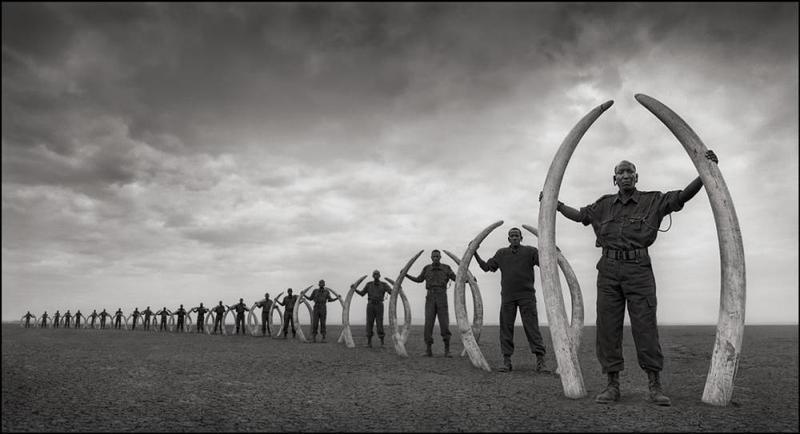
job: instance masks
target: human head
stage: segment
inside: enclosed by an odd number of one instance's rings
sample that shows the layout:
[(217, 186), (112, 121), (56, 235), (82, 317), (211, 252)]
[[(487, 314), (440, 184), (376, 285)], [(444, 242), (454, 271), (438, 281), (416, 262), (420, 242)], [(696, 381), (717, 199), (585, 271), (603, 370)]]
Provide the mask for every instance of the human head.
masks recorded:
[(638, 180), (638, 173), (636, 172), (636, 168), (634, 164), (626, 160), (622, 160), (615, 166), (614, 170), (613, 183), (618, 186), (620, 191), (627, 192), (633, 191)]
[(380, 271), (376, 269), (376, 270), (373, 271), (372, 275), (374, 279), (376, 281), (380, 279), (381, 275)]
[(436, 264), (440, 263), (441, 257), (441, 253), (439, 250), (435, 249), (431, 251), (431, 259), (434, 264)]
[(180, 304), (180, 308), (183, 308), (183, 304)]
[(265, 293), (265, 299), (269, 299), (269, 293)]
[(201, 302), (200, 305), (200, 307), (203, 307), (203, 302)]
[(319, 282), (319, 286), (320, 288), (324, 288), (325, 286), (325, 282), (324, 280), (320, 280)]
[(240, 301), (238, 302), (243, 303), (243, 298), (240, 298)]
[(219, 304), (221, 307), (223, 304), (223, 303), (220, 299)]
[(508, 232), (508, 241), (512, 247), (517, 247), (520, 245), (522, 238), (522, 233), (520, 229), (516, 227), (512, 227)]
[(287, 293), (290, 297), (291, 296), (293, 291), (292, 288), (288, 288)]

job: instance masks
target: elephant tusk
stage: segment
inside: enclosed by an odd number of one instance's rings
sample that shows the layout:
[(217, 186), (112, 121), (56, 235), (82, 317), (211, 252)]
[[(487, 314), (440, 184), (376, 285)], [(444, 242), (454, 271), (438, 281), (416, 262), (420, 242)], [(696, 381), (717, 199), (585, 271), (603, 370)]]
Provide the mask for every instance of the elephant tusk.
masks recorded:
[(718, 165), (710, 163), (705, 157), (707, 149), (703, 142), (686, 122), (672, 110), (657, 100), (644, 94), (636, 94), (635, 99), (656, 116), (674, 135), (683, 146), (696, 168), (705, 188), (711, 205), (718, 237), (721, 265), (721, 298), (715, 343), (709, 370), (702, 398), (703, 402), (719, 406), (726, 406), (732, 398), (734, 380), (742, 347), (745, 313), (746, 277), (743, 242), (740, 228), (732, 199)]
[[(472, 331), (476, 344), (478, 343), (482, 329), (483, 321), (483, 304), (480, 289), (477, 283), (477, 280), (471, 272), (467, 269), (467, 283), (469, 284), (473, 298), (473, 318)], [(443, 251), (459, 266), (461, 261), (452, 253), (446, 250)], [(466, 346), (462, 351), (461, 356), (467, 355)]]
[(402, 330), (397, 325), (396, 311), (398, 295), (402, 292), (401, 286), (407, 272), (413, 264), (425, 250), (420, 250), (416, 255), (411, 258), (401, 270), (396, 281), (391, 281), (393, 288), (390, 298), (389, 309), (389, 318), (390, 328), (394, 331), (392, 336), (397, 354), (404, 357), (408, 356), (405, 346), (411, 323), (411, 310), (404, 292), (402, 295), (405, 311), (405, 324)]
[(540, 205), (538, 224), (541, 231), (538, 242), (540, 259), (540, 271), (549, 327), (560, 376), (565, 396), (575, 399), (585, 397), (587, 393), (584, 384), (577, 352), (573, 347), (569, 335), (564, 304), (557, 267), (557, 258), (555, 244), (555, 225), (557, 198), (566, 168), (571, 156), (583, 135), (602, 113), (612, 106), (613, 101), (607, 101), (594, 109), (582, 118), (568, 134), (560, 146), (549, 168), (543, 189), (543, 195)]
[[(504, 223), (500, 220), (490, 225), (483, 230), (469, 243), (461, 261), (455, 261), (460, 265), (456, 274), (456, 280), (454, 288), (454, 296), (455, 312), (460, 333), (462, 338), (462, 342), (473, 366), (488, 371), (492, 371), (489, 366), (478, 345), (467, 318), (465, 298), (465, 281), (467, 280), (468, 268), (474, 254), (481, 242), (495, 229)], [(473, 296), (476, 290), (473, 289)], [(475, 280), (473, 275), (471, 280)]]
[(342, 314), (342, 318), (343, 330), (338, 341), (340, 344), (343, 340), (348, 348), (353, 348), (355, 347), (350, 326), (349, 319), (351, 303), (355, 290), (367, 276), (365, 275), (359, 278), (350, 288), (343, 303)]
[(313, 287), (313, 285), (308, 286), (308, 287), (301, 291), (298, 297), (298, 301), (295, 304), (293, 310), (293, 321), (296, 332), (297, 339), (302, 342), (307, 343), (307, 341), (300, 325), (298, 316), (299, 306), (300, 302), (303, 302), (309, 311), (310, 317), (313, 318), (313, 310), (307, 300), (304, 296), (307, 291)]

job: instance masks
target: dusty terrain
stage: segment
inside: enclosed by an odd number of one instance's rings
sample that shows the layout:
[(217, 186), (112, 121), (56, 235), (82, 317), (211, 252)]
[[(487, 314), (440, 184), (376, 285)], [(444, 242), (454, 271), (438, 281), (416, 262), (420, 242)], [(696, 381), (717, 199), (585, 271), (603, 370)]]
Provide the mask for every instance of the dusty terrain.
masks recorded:
[[(655, 407), (645, 402), (646, 376), (637, 366), (631, 333), (626, 329), (625, 344), (626, 369), (621, 379), (622, 400), (614, 405), (597, 405), (591, 398), (605, 386), (594, 352), (594, 327), (585, 327), (580, 360), (589, 397), (575, 401), (564, 397), (559, 378), (533, 372), (534, 358), (528, 351), (521, 326), (517, 328), (513, 373), (481, 372), (460, 356), (462, 345), (452, 324), (454, 358), (442, 358), (442, 342), (437, 335), (433, 358), (423, 358), (422, 328), (414, 325), (408, 341), (409, 358), (397, 357), (388, 340), (385, 348), (365, 348), (363, 326), (352, 326), (357, 348), (351, 349), (335, 342), (341, 327), (329, 326), (329, 343), (310, 344), (266, 338), (101, 330), (24, 329), (15, 324), (2, 325), (2, 431), (737, 431), (798, 431), (798, 326), (747, 326), (732, 405), (722, 408), (702, 404), (701, 399), (714, 339), (714, 326), (664, 326), (660, 327), (666, 364), (663, 376), (667, 394), (673, 399), (673, 407)], [(491, 366), (498, 366), (500, 359), (497, 327), (485, 326), (480, 345)], [(546, 344), (550, 348), (549, 330), (543, 328)], [(547, 361), (552, 368), (556, 363), (551, 352)]]

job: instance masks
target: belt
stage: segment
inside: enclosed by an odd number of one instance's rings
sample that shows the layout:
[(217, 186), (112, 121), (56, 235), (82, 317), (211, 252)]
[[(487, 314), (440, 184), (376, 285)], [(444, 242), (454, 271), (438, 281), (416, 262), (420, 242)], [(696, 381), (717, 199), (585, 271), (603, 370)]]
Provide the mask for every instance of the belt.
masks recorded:
[(632, 260), (649, 256), (647, 248), (642, 249), (624, 250), (619, 250), (607, 248), (603, 248), (602, 253), (603, 256), (608, 258), (620, 260)]
[(376, 304), (382, 304), (383, 302), (383, 300), (373, 300), (372, 299), (368, 300), (369, 303)]

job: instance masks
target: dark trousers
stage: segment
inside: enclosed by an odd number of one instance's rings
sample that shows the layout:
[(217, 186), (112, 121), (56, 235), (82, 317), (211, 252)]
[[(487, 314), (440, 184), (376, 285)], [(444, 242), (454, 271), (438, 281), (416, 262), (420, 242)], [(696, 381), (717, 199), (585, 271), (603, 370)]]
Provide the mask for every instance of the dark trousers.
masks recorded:
[(167, 328), (167, 320), (164, 318), (162, 318), (160, 326), (160, 330), (166, 330)]
[(120, 328), (121, 326), (121, 317), (118, 317), (115, 319), (114, 328)]
[(215, 317), (214, 324), (214, 328), (213, 333), (217, 333), (218, 327), (221, 334), (223, 332), (222, 327), (224, 327), (223, 323), (222, 325), (222, 319), (223, 319), (222, 315), (218, 315)]
[(94, 328), (95, 324), (95, 320), (96, 322), (95, 318), (92, 318), (91, 323), (91, 328)]
[(204, 316), (200, 315), (198, 315), (198, 317), (196, 326), (196, 330), (199, 334), (204, 332), (204, 324), (205, 326)]
[(369, 301), (366, 310), (366, 335), (368, 339), (371, 339), (373, 335), (373, 324), (376, 323), (377, 333), (380, 339), (384, 338), (385, 334), (383, 321), (384, 305), (382, 301), (378, 302)]
[(244, 314), (237, 314), (235, 321), (236, 327), (236, 332), (234, 333), (238, 334), (241, 327), (241, 330), (242, 334), (246, 334), (245, 323), (245, 319)]
[(262, 335), (267, 335), (267, 334), (271, 336), (271, 331), (269, 327), (269, 318), (267, 314), (262, 314)]
[(530, 298), (502, 301), (500, 312), (500, 337), (501, 351), (504, 357), (510, 357), (514, 352), (514, 331), (517, 314), (517, 310), (519, 309), (524, 331), (526, 335), (531, 352), (538, 355), (543, 355), (546, 353), (539, 327), (538, 318), (537, 305), (535, 296), (532, 292)]
[(149, 319), (151, 318), (145, 318), (144, 323), (143, 321), (143, 326), (145, 330), (149, 330), (151, 320)]
[(312, 320), (312, 336), (316, 336), (319, 331), (324, 340), (326, 336), (326, 322), (327, 310), (325, 304), (315, 304), (313, 309)]
[(451, 334), (449, 327), (449, 318), (447, 297), (445, 291), (433, 291), (429, 290), (426, 296), (425, 313), (424, 340), (426, 344), (433, 344), (433, 338), (432, 336), (433, 332), (434, 322), (438, 316), (438, 319), (442, 338), (444, 342), (449, 342)]
[(656, 313), (657, 302), (655, 281), (649, 257), (626, 261), (602, 257), (598, 263), (597, 294), (597, 328), (596, 353), (604, 373), (622, 371), (624, 367), (622, 345), (625, 308), (627, 304), (631, 327), (640, 367), (645, 370), (661, 371), (663, 367), (663, 356), (658, 335)]
[(287, 337), (289, 325), (291, 325), (292, 333), (294, 337), (296, 333), (293, 317), (293, 312), (287, 308), (284, 314), (283, 337)]
[(105, 319), (103, 319), (105, 318), (101, 319), (100, 323), (101, 327), (101, 329), (104, 329), (105, 327)]
[(176, 331), (180, 331), (183, 332), (184, 330), (184, 318), (180, 317), (178, 317), (176, 328)]
[(137, 321), (138, 318), (135, 318), (134, 316), (132, 323), (132, 330), (135, 330)]
[(76, 318), (75, 323), (75, 328), (80, 328), (80, 319)]

